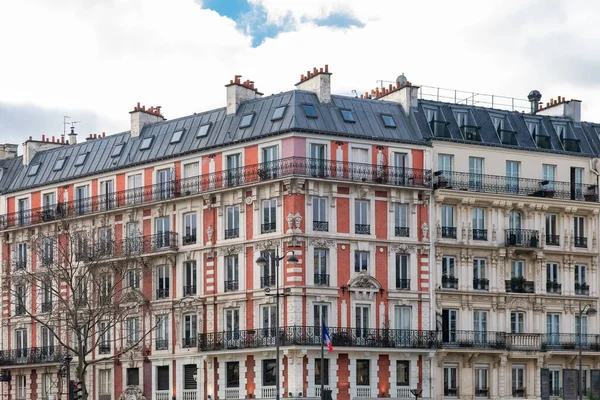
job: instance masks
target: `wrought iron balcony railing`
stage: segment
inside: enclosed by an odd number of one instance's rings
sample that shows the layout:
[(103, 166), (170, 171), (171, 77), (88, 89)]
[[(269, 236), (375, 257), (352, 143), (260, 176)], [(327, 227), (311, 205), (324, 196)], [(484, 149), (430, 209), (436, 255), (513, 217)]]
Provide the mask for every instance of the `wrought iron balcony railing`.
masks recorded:
[(445, 386), (444, 391), (444, 396), (449, 397), (458, 397), (459, 395), (459, 388), (446, 388)]
[(185, 348), (189, 348), (196, 347), (197, 343), (197, 337), (193, 336), (195, 337), (183, 337), (182, 340), (182, 347)]
[(197, 285), (186, 285), (184, 286), (183, 287), (183, 295), (186, 296), (192, 296), (196, 294)]
[(261, 226), (261, 233), (263, 234), (268, 233), (272, 233), (276, 231), (276, 223), (272, 222), (270, 223), (263, 223)]
[(458, 278), (456, 278), (452, 276), (442, 276), (442, 288), (447, 289), (458, 289)]
[(239, 281), (237, 280), (226, 280), (228, 281), (224, 281), (224, 291), (227, 292), (235, 291), (239, 290)]
[(266, 275), (261, 277), (261, 288), (272, 287), (274, 287), (276, 283), (275, 280), (275, 275)]
[(395, 167), (385, 165), (367, 164), (300, 157), (289, 157), (268, 162), (170, 181), (86, 198), (60, 202), (54, 205), (20, 210), (0, 216), (0, 229), (28, 226), (73, 217), (154, 202), (164, 201), (262, 181), (293, 176), (321, 178), (340, 181), (359, 182), (421, 188), (430, 188), (432, 184), (432, 176), (430, 170)]
[(233, 228), (229, 229), (225, 229), (224, 236), (225, 239), (229, 239), (238, 238), (239, 236), (239, 228)]
[(157, 289), (156, 292), (156, 299), (164, 299), (169, 298), (169, 288), (163, 288), (161, 289)]
[(98, 346), (98, 350), (99, 354), (109, 354), (111, 350), (109, 344), (101, 344)]
[(0, 351), (0, 366), (16, 365), (21, 364), (61, 363), (62, 363), (65, 353), (60, 346), (49, 346), (47, 347), (39, 347), (20, 349), (4, 350)]
[(475, 397), (484, 398), (490, 397), (489, 396), (489, 388), (487, 387), (480, 387), (476, 386), (475, 389)]
[(456, 239), (457, 237), (457, 228), (455, 227), (443, 227), (445, 226), (441, 227), (441, 232), (442, 238), (447, 238)]
[(168, 348), (169, 340), (165, 339), (156, 339), (155, 342), (155, 346), (156, 350), (167, 350)]
[(513, 278), (505, 281), (505, 291), (513, 293), (534, 293), (534, 281), (528, 281), (521, 278)]
[(484, 193), (539, 197), (594, 202), (598, 202), (598, 189), (597, 185), (591, 185), (580, 183), (575, 183), (560, 181), (550, 181), (546, 180), (483, 174), (475, 174), (467, 172), (460, 172), (440, 170), (434, 173), (434, 178), (433, 189), (461, 190), (478, 191)]
[(313, 221), (313, 230), (316, 231), (320, 231), (325, 232), (329, 231), (329, 226), (328, 221)]
[(513, 229), (505, 229), (505, 245), (508, 247), (515, 247), (538, 248), (539, 246), (539, 230)]
[(589, 285), (588, 285), (585, 283), (576, 283), (574, 284), (575, 294), (578, 295), (584, 295), (588, 296), (589, 294)]
[(189, 235), (184, 235), (182, 238), (183, 245), (185, 245), (196, 244), (197, 240), (197, 238), (196, 234), (191, 234)]
[(319, 274), (315, 273), (314, 276), (314, 283), (315, 285), (324, 286), (329, 286), (329, 278), (330, 278), (329, 274)]
[(587, 248), (588, 246), (588, 241), (586, 237), (574, 237), (574, 246), (578, 248)]
[(360, 234), (369, 235), (370, 233), (370, 224), (355, 224), (355, 232), (356, 234)]
[(396, 279), (396, 289), (405, 290), (410, 290), (410, 279)]
[(41, 303), (41, 311), (44, 312), (48, 312), (52, 311), (53, 303), (52, 301), (45, 301)]
[(474, 229), (472, 230), (473, 240), (482, 241), (486, 241), (488, 240), (487, 235), (487, 229)]
[(113, 258), (137, 256), (168, 251), (174, 251), (178, 249), (178, 232), (163, 232), (149, 235), (125, 238), (116, 242), (114, 238), (106, 239), (90, 243), (86, 243), (84, 247), (74, 253), (76, 260), (82, 262), (104, 260)]
[(398, 237), (409, 237), (410, 230), (409, 227), (395, 227), (395, 236)]
[(526, 397), (526, 389), (524, 388), (513, 388), (512, 391), (512, 397), (515, 398), (519, 398)]
[(553, 246), (560, 246), (560, 236), (558, 235), (548, 235), (547, 233), (546, 238), (546, 245)]
[(481, 290), (488, 291), (489, 289), (489, 279), (485, 278), (474, 278), (473, 281), (473, 289), (476, 290)]
[(546, 291), (547, 293), (560, 294), (562, 290), (561, 289), (562, 285), (559, 283), (552, 281), (548, 281), (546, 285)]

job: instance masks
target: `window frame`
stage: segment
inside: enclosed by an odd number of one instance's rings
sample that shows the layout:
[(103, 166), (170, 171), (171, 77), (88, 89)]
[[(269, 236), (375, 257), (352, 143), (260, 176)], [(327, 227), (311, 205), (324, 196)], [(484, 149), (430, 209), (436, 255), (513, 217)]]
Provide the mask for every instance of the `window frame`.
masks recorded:
[(344, 122), (349, 123), (356, 123), (357, 121), (351, 109), (340, 109), (340, 113)]
[(251, 126), (253, 122), (255, 114), (254, 112), (250, 112), (252, 113), (248, 113), (241, 116), (240, 121), (238, 128), (241, 129), (247, 128)]
[(73, 165), (74, 167), (78, 167), (84, 165), (87, 159), (89, 152), (85, 152), (78, 155), (77, 156)]
[[(274, 109), (271, 119), (271, 121), (277, 121), (283, 119), (284, 116), (287, 108), (287, 105), (282, 105), (284, 106), (279, 106)], [(279, 110), (283, 110), (281, 112), (277, 111)]]
[(318, 114), (317, 114), (315, 106), (312, 104), (302, 104), (303, 109), (304, 113), (307, 118), (315, 119), (318, 118)]
[(199, 126), (198, 130), (195, 137), (198, 138), (206, 137), (210, 131), (212, 126), (212, 122), (208, 122)]
[(169, 144), (175, 144), (181, 142), (182, 139), (185, 132), (185, 129), (179, 129), (175, 131), (174, 131), (169, 142)]
[(140, 151), (144, 151), (150, 149), (152, 145), (154, 140), (154, 136), (150, 136), (142, 139), (140, 145), (139, 149)]
[(384, 127), (393, 129), (397, 128), (397, 125), (392, 115), (390, 114), (382, 114), (381, 116)]

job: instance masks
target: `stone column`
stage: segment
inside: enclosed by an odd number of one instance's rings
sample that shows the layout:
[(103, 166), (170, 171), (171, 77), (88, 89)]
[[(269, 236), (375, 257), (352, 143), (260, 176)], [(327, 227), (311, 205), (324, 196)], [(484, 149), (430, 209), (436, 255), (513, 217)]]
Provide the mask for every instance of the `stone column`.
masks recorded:
[[(507, 357), (507, 353), (499, 355), (499, 360), (497, 364), (498, 368), (498, 399), (503, 400), (506, 396), (506, 390), (507, 380), (506, 375)], [(510, 397), (512, 397), (512, 393), (511, 395)]]

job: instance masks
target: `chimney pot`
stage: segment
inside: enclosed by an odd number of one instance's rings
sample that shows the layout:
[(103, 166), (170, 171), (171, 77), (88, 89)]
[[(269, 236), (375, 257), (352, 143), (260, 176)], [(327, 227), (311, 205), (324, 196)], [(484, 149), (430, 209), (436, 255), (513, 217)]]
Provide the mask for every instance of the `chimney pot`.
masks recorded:
[(41, 141), (45, 141), (45, 135), (43, 134), (41, 138)]
[(105, 137), (105, 132), (102, 132), (102, 137)]
[(49, 138), (46, 138), (46, 142), (49, 142)]
[(52, 141), (54, 144), (55, 140), (55, 136), (52, 136)]
[(325, 72), (328, 73), (328, 64), (326, 64), (325, 67)]
[(29, 136), (29, 140), (32, 140), (32, 136)]

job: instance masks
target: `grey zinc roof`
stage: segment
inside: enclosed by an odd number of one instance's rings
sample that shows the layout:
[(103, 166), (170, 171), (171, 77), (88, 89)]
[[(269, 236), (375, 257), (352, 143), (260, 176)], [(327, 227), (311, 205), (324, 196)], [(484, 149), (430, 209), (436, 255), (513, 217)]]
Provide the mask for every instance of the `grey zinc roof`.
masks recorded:
[[(41, 167), (35, 176), (27, 176), (27, 168), (18, 165), (11, 173), (12, 179), (0, 188), (1, 192), (13, 192), (120, 169), (195, 152), (291, 131), (322, 133), (337, 136), (369, 139), (377, 141), (391, 141), (420, 144), (426, 144), (400, 106), (396, 103), (332, 95), (332, 103), (320, 103), (316, 95), (311, 92), (294, 90), (242, 103), (235, 115), (227, 115), (225, 107), (145, 126), (139, 137), (131, 137), (129, 131), (37, 153), (29, 164), (41, 163)], [(319, 118), (307, 118), (303, 108), (303, 104), (313, 104)], [(351, 109), (356, 119), (355, 123), (344, 122), (340, 109)], [(398, 127), (386, 128), (381, 117), (383, 114), (392, 116)], [(246, 128), (239, 127), (242, 116), (254, 113), (252, 124)], [(286, 108), (282, 119), (271, 121), (274, 110), (284, 104)], [(196, 135), (201, 125), (211, 123), (211, 128), (206, 136), (197, 139)], [(179, 142), (170, 144), (172, 134), (181, 128), (185, 131)], [(153, 136), (153, 143), (148, 150), (139, 150), (142, 140)], [(74, 167), (75, 160), (81, 153), (89, 153), (84, 165)], [(111, 157), (113, 148), (121, 143), (126, 143), (119, 157)], [(64, 167), (59, 171), (53, 170), (56, 160), (67, 157)]]

